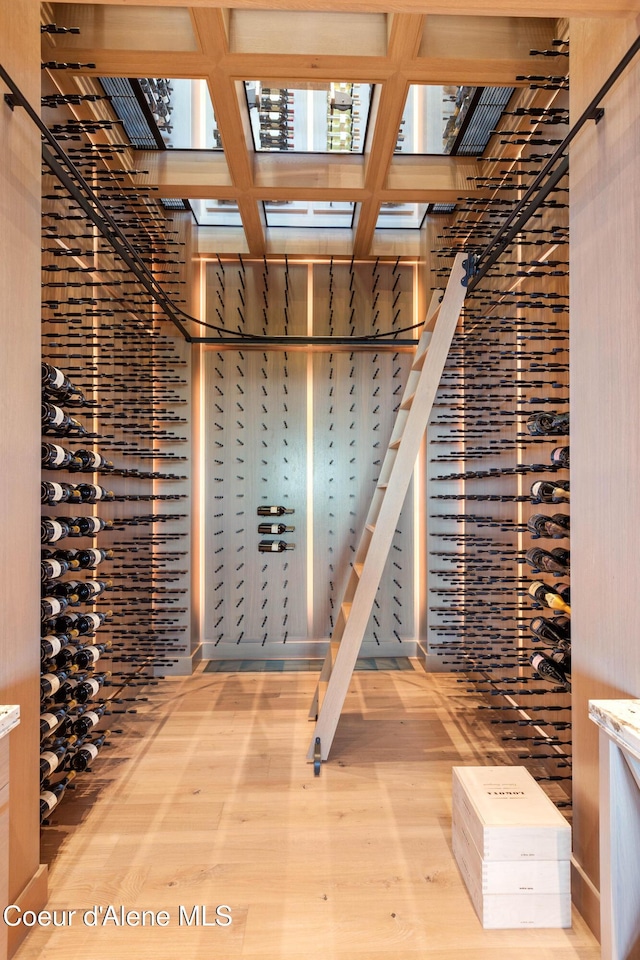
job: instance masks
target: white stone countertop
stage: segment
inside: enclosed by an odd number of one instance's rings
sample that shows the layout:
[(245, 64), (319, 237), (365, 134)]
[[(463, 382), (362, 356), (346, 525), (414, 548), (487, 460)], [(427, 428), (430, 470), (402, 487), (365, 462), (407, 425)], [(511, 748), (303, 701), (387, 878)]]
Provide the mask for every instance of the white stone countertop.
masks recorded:
[(18, 705), (0, 705), (0, 739), (7, 735), (20, 721), (20, 710)]
[(640, 699), (620, 699), (618, 700), (595, 700), (589, 701), (589, 718), (608, 734), (615, 741), (622, 747), (640, 759)]

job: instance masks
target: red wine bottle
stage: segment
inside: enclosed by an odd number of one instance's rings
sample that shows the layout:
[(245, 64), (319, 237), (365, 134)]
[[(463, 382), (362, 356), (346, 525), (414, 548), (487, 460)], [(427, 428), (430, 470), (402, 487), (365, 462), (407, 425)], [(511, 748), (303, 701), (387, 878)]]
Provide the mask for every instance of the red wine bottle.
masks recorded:
[(258, 532), (261, 534), (279, 535), (288, 532), (293, 532), (296, 528), (293, 526), (287, 526), (281, 523), (262, 523), (258, 525)]
[(283, 506), (259, 506), (257, 509), (257, 514), (261, 516), (280, 516), (286, 514), (292, 514), (296, 511), (292, 509), (286, 508)]

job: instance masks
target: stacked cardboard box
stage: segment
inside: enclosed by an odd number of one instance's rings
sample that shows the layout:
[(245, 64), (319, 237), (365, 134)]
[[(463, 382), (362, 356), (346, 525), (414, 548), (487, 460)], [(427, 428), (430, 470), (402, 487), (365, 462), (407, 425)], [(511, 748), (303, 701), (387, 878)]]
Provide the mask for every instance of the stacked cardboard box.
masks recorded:
[(571, 926), (570, 864), (571, 836), (569, 824), (524, 767), (516, 766), (453, 767), (453, 852), (479, 918), (485, 928), (545, 928)]

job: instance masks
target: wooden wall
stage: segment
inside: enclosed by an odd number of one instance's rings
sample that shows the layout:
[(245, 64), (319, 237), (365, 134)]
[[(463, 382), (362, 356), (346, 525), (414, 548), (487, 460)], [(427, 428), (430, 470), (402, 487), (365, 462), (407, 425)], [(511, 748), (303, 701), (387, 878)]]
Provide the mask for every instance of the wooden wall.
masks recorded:
[[(0, 301), (2, 305), (2, 350), (0, 354), (0, 382), (2, 386), (0, 445), (2, 452), (2, 493), (0, 500), (2, 575), (0, 584), (3, 627), (0, 638), (0, 702), (20, 704), (21, 724), (10, 736), (10, 805), (9, 902), (17, 902), (38, 871), (39, 859), (37, 754), (39, 739), (39, 665), (38, 634), (39, 579), (38, 574), (40, 391), (40, 140), (36, 129), (20, 107), (13, 111), (0, 99), (0, 192), (3, 224), (0, 239)], [(26, 0), (17, 0), (0, 8), (0, 60), (35, 107), (39, 107), (40, 83), (38, 6)], [(34, 887), (29, 905), (44, 903), (47, 879), (41, 875), (41, 882)]]
[[(640, 334), (638, 329), (640, 217), (640, 61), (638, 57), (604, 101), (605, 115), (599, 124), (588, 124), (571, 148), (571, 372), (573, 673), (575, 778), (574, 783), (574, 893), (579, 908), (594, 930), (598, 928), (598, 734), (587, 715), (589, 699), (640, 697), (640, 651), (637, 632), (640, 610), (638, 546), (640, 437), (638, 430), (640, 415)], [(574, 122), (638, 34), (639, 22), (571, 21), (572, 114)]]

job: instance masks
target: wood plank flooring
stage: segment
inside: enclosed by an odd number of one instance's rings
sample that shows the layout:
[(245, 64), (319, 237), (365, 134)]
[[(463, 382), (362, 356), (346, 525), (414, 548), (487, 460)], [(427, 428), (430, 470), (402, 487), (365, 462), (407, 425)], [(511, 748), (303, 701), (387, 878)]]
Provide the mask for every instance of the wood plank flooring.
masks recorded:
[[(316, 779), (304, 759), (311, 728), (306, 716), (317, 677), (316, 673), (199, 673), (191, 678), (168, 678), (100, 761), (93, 774), (80, 777), (77, 790), (66, 798), (44, 834), (43, 856), (50, 864), (50, 909), (78, 910), (69, 928), (35, 928), (16, 955), (19, 960), (179, 960), (358, 960), (454, 960), (458, 958), (518, 960), (535, 954), (538, 960), (597, 960), (600, 949), (577, 914), (572, 930), (482, 931), (450, 851), (451, 765), (509, 762), (475, 704), (480, 702), (450, 675), (425, 673), (417, 662), (414, 671), (354, 673), (330, 760)], [(171, 921), (166, 927), (84, 926), (81, 913), (93, 906), (169, 911)], [(207, 905), (207, 922), (214, 922), (216, 905), (229, 904), (233, 921), (229, 926), (179, 926), (179, 906)]]

